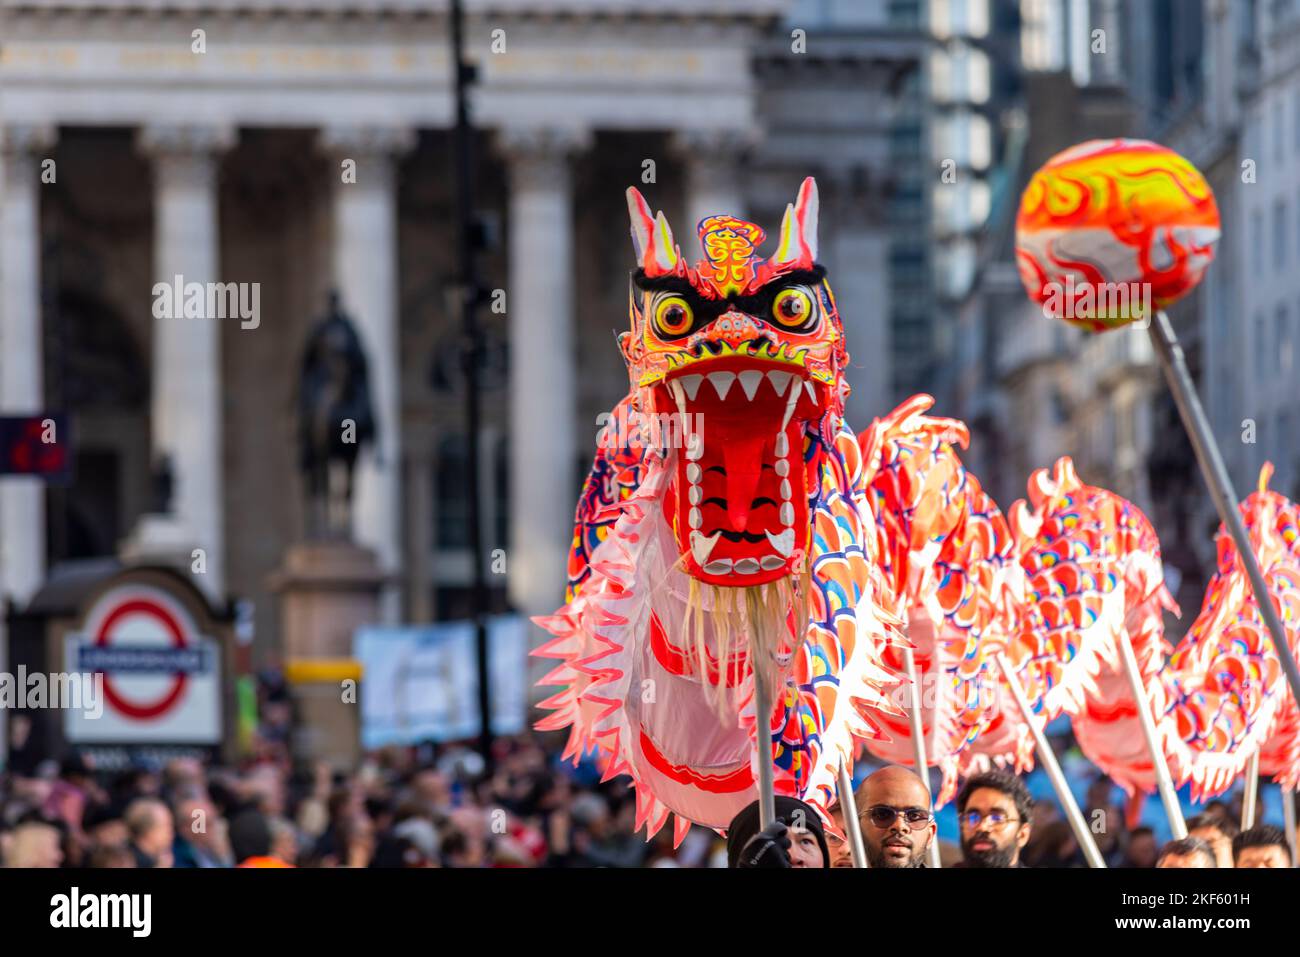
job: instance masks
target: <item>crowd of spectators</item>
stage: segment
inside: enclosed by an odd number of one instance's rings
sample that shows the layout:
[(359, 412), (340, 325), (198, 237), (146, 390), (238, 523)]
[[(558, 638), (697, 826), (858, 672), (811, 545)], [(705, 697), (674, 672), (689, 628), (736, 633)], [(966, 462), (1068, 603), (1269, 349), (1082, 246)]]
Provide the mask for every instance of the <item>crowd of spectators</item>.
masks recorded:
[(354, 772), (340, 773), (321, 763), (301, 768), (273, 749), (237, 768), (211, 766), (189, 757), (115, 773), (101, 773), (78, 757), (42, 762), (25, 773), (13, 767), (0, 776), (0, 859), (10, 867), (228, 867), (232, 866), (363, 867), (557, 867), (726, 866), (722, 840), (708, 830), (697, 828), (674, 850), (669, 828), (648, 844), (635, 830), (635, 801), (624, 777), (601, 783), (598, 769), (585, 762), (576, 767), (556, 761), (554, 743), (535, 736), (496, 739), (492, 773), (484, 773), (484, 759), (469, 747), (387, 749), (367, 755)]
[[(495, 739), (490, 767), (470, 745), (395, 747), (366, 754), (356, 766), (343, 771), (321, 763), (305, 765), (292, 760), (283, 695), (264, 701), (247, 760), (235, 767), (212, 764), (195, 757), (175, 757), (161, 763), (136, 762), (123, 771), (98, 768), (76, 754), (59, 762), (11, 748), (9, 765), (0, 774), (0, 864), (16, 867), (727, 867), (727, 842), (711, 830), (694, 826), (675, 849), (670, 825), (648, 842), (636, 828), (636, 803), (626, 777), (601, 782), (601, 769), (589, 758), (574, 765), (559, 759), (564, 737), (528, 734)], [(1107, 779), (1098, 776), (1083, 808), (1108, 867), (1155, 867), (1163, 852), (1151, 828), (1128, 826)], [(1033, 809), (1031, 831), (1019, 856), (1022, 867), (1084, 867), (1084, 857), (1054, 802), (1043, 801)], [(1240, 809), (1220, 800), (1188, 823), (1193, 844), (1181, 849), (1187, 855), (1206, 854), (1231, 867)], [(956, 842), (939, 842), (944, 864), (954, 863), (963, 855)]]

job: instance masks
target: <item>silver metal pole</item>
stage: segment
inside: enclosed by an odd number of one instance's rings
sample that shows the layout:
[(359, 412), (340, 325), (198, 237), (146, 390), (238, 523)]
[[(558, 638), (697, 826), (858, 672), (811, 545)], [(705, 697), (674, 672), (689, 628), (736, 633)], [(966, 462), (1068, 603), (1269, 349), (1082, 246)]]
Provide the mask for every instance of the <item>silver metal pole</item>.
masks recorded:
[[(754, 697), (756, 721), (756, 738), (759, 762), (759, 793), (760, 827), (765, 828), (774, 820), (774, 782), (771, 728), (772, 703), (763, 673), (766, 667), (760, 668), (754, 656), (755, 642), (751, 641), (751, 666), (754, 683)], [(764, 667), (769, 663), (763, 662)]]
[(839, 800), (855, 868), (867, 868), (868, 864), (865, 852), (856, 802), (851, 779), (843, 761), (840, 762), (838, 774)]
[(1284, 787), (1281, 791), (1285, 830), (1292, 857), (1293, 867), (1297, 865), (1297, 829), (1295, 795), (1294, 791)]
[(1131, 643), (1126, 630), (1120, 630), (1119, 643), (1125, 671), (1135, 703), (1143, 736), (1152, 762), (1157, 787), (1174, 839), (1180, 840), (1187, 837), (1187, 829), (1170, 773), (1164, 752), (1158, 740), (1154, 722)]
[(997, 658), (1001, 671), (1025, 722), (1033, 735), (1039, 760), (1047, 773), (1076, 839), (1090, 866), (1094, 868), (1103, 868), (1107, 866), (1072, 794), (1050, 745), (1038, 724), (1038, 718), (1031, 710), (1027, 699), (1018, 679), (1004, 653), (999, 651)]
[[(918, 775), (929, 790), (928, 761), (923, 732), (921, 713), (921, 692), (912, 648), (903, 648), (903, 657), (911, 694), (911, 702), (908, 709), (915, 766)], [(927, 848), (927, 867), (936, 868), (941, 867), (937, 838), (931, 840)], [(933, 799), (929, 810), (933, 813)]]
[(1260, 753), (1257, 749), (1249, 760), (1245, 773), (1242, 814), (1241, 819), (1241, 829), (1246, 830), (1255, 826), (1255, 815), (1258, 796), (1258, 786)]
[(1256, 602), (1265, 621), (1295, 701), (1300, 702), (1300, 673), (1277, 611), (1268, 595), (1267, 586), (1247, 534), (1229, 476), (1187, 369), (1183, 353), (1167, 314), (1159, 309), (1150, 325), (1149, 333), (1218, 514), (1231, 535), (1248, 575)]

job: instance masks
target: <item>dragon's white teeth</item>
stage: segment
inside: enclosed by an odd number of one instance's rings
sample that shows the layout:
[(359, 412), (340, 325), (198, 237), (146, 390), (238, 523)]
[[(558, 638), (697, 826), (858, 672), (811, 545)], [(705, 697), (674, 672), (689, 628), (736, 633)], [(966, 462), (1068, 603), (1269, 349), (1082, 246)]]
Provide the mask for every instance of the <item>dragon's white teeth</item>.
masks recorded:
[(787, 434), (783, 430), (776, 436), (775, 447), (775, 454), (779, 459), (783, 459), (789, 454), (789, 443)]
[(688, 521), (690, 528), (695, 529), (699, 529), (702, 524), (702, 515), (701, 510), (697, 507), (692, 507), (689, 512)]
[(817, 396), (815, 386), (811, 380), (804, 380), (804, 386), (811, 400), (815, 403), (817, 402)]
[(687, 459), (693, 462), (701, 458), (704, 450), (704, 445), (701, 434), (696, 431), (692, 431), (687, 435), (686, 444), (686, 455)]
[(765, 535), (772, 546), (781, 556), (789, 557), (793, 550), (794, 542), (794, 531), (792, 527), (786, 527), (779, 535), (775, 535), (770, 531), (765, 531)]
[(699, 485), (695, 484), (691, 484), (688, 490), (688, 498), (691, 505), (697, 505), (700, 503), (702, 496), (702, 491)]
[[(790, 468), (789, 461), (783, 457), (777, 459), (775, 466), (775, 471), (778, 477), (784, 478), (789, 474)], [(785, 439), (784, 432), (780, 438)]]
[(787, 501), (780, 506), (779, 514), (779, 518), (783, 526), (793, 526), (794, 518), (794, 508), (791, 502)]
[(703, 379), (703, 375), (696, 375), (691, 375), (683, 376), (675, 381), (680, 382), (690, 400), (694, 402), (700, 385)]
[(724, 400), (736, 378), (736, 374), (729, 372), (716, 372), (708, 374), (708, 378), (714, 387), (720, 400)]
[(763, 378), (763, 372), (756, 370), (747, 370), (738, 375), (741, 386), (748, 400), (752, 400), (757, 389)]
[(780, 432), (784, 432), (790, 421), (800, 396), (800, 380), (796, 378), (792, 382), (790, 388), (782, 422), (780, 428)]
[(786, 559), (775, 555), (766, 555), (761, 558), (760, 563), (762, 570), (768, 571), (783, 567), (786, 563)]
[(780, 490), (781, 497), (783, 501), (790, 501), (792, 494), (792, 489), (791, 484), (788, 478), (784, 478), (781, 483)]
[(768, 372), (767, 375), (775, 389), (778, 396), (784, 395), (789, 384), (789, 381), (792, 376), (791, 373), (772, 370)]
[(711, 536), (706, 536), (697, 531), (693, 531), (690, 536), (692, 554), (699, 566), (703, 567), (721, 535), (720, 531)]
[(690, 483), (697, 483), (701, 480), (702, 472), (699, 465), (694, 462), (690, 462), (686, 468), (686, 475)]
[(682, 385), (679, 380), (673, 380), (668, 384), (673, 395), (679, 411), (685, 417), (687, 414), (686, 399), (684, 394)]
[(730, 559), (719, 559), (703, 566), (704, 572), (708, 574), (722, 574), (731, 572), (733, 569), (733, 561)]
[(736, 560), (734, 564), (734, 572), (740, 574), (756, 574), (760, 569), (760, 564), (756, 559), (747, 557)]

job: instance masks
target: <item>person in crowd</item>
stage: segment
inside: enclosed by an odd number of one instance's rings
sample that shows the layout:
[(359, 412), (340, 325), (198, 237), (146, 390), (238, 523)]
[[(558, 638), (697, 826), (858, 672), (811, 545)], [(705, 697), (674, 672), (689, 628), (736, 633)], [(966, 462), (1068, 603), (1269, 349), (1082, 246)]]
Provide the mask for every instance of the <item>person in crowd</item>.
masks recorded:
[(103, 868), (107, 869), (116, 868), (132, 869), (136, 867), (135, 857), (129, 848), (124, 845), (110, 845), (94, 848), (90, 853), (88, 866), (92, 868)]
[(844, 837), (836, 837), (831, 833), (827, 833), (828, 846), (830, 851), (832, 868), (850, 868), (855, 867), (849, 842), (849, 834), (845, 824), (843, 806), (837, 802), (831, 812), (832, 821), (835, 830)]
[(8, 868), (58, 868), (63, 862), (60, 830), (51, 823), (37, 819), (33, 819), (18, 824), (6, 837), (4, 845), (4, 866)]
[(995, 770), (974, 775), (966, 781), (958, 794), (956, 802), (961, 833), (962, 862), (957, 866), (984, 868), (1021, 868), (1020, 852), (1031, 836), (1033, 800), (1025, 784), (1018, 776), (1006, 771)]
[(931, 841), (935, 840), (937, 827), (931, 810), (931, 799), (927, 786), (914, 772), (899, 766), (887, 766), (872, 773), (859, 786), (856, 797), (863, 839), (870, 868), (917, 868), (925, 866), (925, 856)]
[(288, 868), (294, 865), (272, 854), (273, 830), (270, 821), (262, 811), (256, 808), (250, 808), (238, 814), (230, 823), (230, 843), (238, 868)]
[(1258, 825), (1236, 835), (1232, 841), (1232, 850), (1235, 868), (1290, 868), (1294, 866), (1291, 849), (1287, 841), (1285, 833), (1279, 828), (1269, 825)]
[(295, 866), (298, 856), (298, 841), (296, 831), (291, 822), (284, 818), (277, 816), (269, 819), (269, 825), (271, 837), (270, 856), (290, 866)]
[(1021, 854), (1024, 865), (1030, 868), (1079, 868), (1088, 866), (1068, 821), (1057, 819), (1037, 828)]
[(777, 795), (774, 804), (775, 819), (765, 828), (760, 828), (760, 806), (757, 800), (738, 813), (727, 828), (727, 844), (728, 866), (732, 868), (830, 868), (831, 857), (823, 825), (816, 811), (806, 803), (792, 797)]
[(1156, 864), (1156, 868), (1213, 868), (1217, 866), (1214, 852), (1205, 841), (1194, 837), (1188, 837), (1183, 839), (1170, 841), (1162, 848)]
[(1155, 867), (1159, 854), (1159, 848), (1154, 831), (1149, 827), (1141, 826), (1136, 828), (1130, 833), (1123, 866), (1130, 868), (1138, 868), (1149, 869)]
[(177, 868), (218, 868), (232, 866), (231, 857), (225, 819), (220, 816), (211, 800), (204, 796), (178, 800), (175, 805), (176, 836), (173, 846), (173, 866)]
[(130, 834), (123, 816), (123, 808), (113, 804), (95, 804), (88, 809), (83, 819), (84, 832), (92, 850), (105, 847), (128, 847), (130, 843)]
[(1217, 868), (1234, 868), (1233, 853), (1233, 839), (1237, 836), (1239, 828), (1228, 816), (1211, 813), (1202, 813), (1187, 821), (1188, 836), (1198, 838), (1208, 844), (1214, 853)]
[(126, 810), (125, 819), (131, 849), (135, 857), (137, 868), (169, 868), (173, 865), (172, 848), (175, 836), (172, 816), (166, 804), (154, 797), (142, 797), (132, 801)]

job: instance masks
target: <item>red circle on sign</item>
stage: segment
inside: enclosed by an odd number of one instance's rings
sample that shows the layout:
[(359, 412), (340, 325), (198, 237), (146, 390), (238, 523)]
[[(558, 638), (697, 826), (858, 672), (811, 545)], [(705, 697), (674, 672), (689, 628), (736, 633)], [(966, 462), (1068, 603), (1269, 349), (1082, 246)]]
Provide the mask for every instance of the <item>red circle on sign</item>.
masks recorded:
[[(182, 648), (187, 647), (184, 635), (176, 620), (160, 605), (141, 599), (135, 599), (123, 603), (104, 619), (96, 636), (95, 644), (101, 647), (108, 646), (109, 632), (113, 624), (126, 614), (135, 613), (145, 614), (161, 621), (171, 635), (175, 647)], [(128, 717), (139, 719), (148, 719), (156, 717), (170, 709), (182, 694), (187, 682), (187, 675), (179, 673), (174, 677), (172, 686), (158, 702), (141, 705), (129, 701), (121, 696), (113, 686), (107, 673), (104, 673), (104, 693), (110, 704)]]

